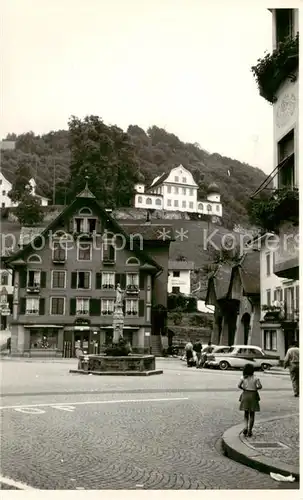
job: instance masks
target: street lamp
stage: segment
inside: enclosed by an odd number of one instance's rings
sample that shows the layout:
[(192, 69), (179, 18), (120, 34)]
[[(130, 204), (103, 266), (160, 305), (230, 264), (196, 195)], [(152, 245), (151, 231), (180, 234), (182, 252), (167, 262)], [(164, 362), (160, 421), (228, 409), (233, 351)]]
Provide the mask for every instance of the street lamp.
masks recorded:
[(5, 320), (3, 319), (2, 321), (2, 317), (6, 317), (10, 315), (11, 313), (9, 306), (8, 299), (8, 293), (5, 287), (3, 287), (0, 293), (0, 312), (1, 326), (1, 330), (3, 324), (3, 329), (7, 329), (7, 323), (6, 318)]

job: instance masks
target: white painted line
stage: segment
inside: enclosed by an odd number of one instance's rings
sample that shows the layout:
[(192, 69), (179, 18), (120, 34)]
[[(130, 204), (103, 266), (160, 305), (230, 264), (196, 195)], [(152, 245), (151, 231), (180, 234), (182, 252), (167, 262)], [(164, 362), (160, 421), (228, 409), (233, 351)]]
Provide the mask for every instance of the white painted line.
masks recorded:
[(12, 480), (12, 479), (0, 475), (0, 483), (6, 484), (6, 485), (14, 487), (18, 489), (25, 490), (36, 490), (35, 488), (31, 487), (24, 483)]
[(45, 410), (43, 410), (36, 408), (30, 408), (24, 407), (22, 408), (15, 408), (14, 411), (23, 413), (32, 414), (44, 414), (45, 412)]
[(76, 409), (75, 408), (74, 406), (52, 406), (52, 407), (57, 409), (66, 411), (71, 412), (72, 412)]
[[(176, 401), (188, 400), (188, 397), (178, 398), (159, 398), (145, 399), (123, 400), (103, 400), (99, 401), (73, 402), (72, 405), (74, 406), (79, 405), (102, 404), (114, 404), (129, 403), (152, 402)], [(40, 404), (22, 405), (4, 406), (0, 407), (0, 410), (11, 409), (26, 409), (30, 408), (51, 407), (55, 408), (58, 407), (63, 407), (62, 403), (38, 403)]]

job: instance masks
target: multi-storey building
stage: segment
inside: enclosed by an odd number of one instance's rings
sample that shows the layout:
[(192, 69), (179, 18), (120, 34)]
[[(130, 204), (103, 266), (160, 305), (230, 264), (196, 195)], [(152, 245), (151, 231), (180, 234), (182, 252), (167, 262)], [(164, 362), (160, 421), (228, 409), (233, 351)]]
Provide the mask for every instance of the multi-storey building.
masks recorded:
[(111, 341), (113, 330), (112, 321), (117, 283), (125, 290), (124, 310), (125, 320), (123, 334), (137, 350), (142, 351), (150, 346), (152, 333), (163, 334), (163, 330), (152, 331), (153, 311), (159, 306), (165, 311), (167, 296), (167, 272), (170, 239), (159, 239), (158, 225), (136, 226), (129, 224), (122, 227), (101, 207), (87, 186), (71, 204), (39, 234), (13, 254), (3, 259), (4, 265), (14, 273), (13, 315), (10, 322), (12, 354), (73, 356), (76, 342), (88, 352), (98, 353), (103, 345)]
[(298, 340), (299, 330), (299, 251), (298, 228), (298, 200), (299, 172), (298, 151), (299, 147), (298, 130), (299, 44), (299, 9), (270, 9), (272, 16), (272, 25), (273, 53), (265, 56), (255, 68), (255, 73), (258, 83), (260, 95), (273, 104), (274, 152), (274, 169), (267, 179), (253, 195), (254, 198), (264, 189), (273, 184), (273, 197), (267, 208), (263, 200), (263, 212), (270, 214), (266, 222), (276, 220), (274, 234), (266, 233), (269, 225), (264, 224), (265, 234), (261, 237), (254, 240), (260, 251), (260, 280), (262, 313), (260, 325), (263, 332), (263, 347), (268, 350), (277, 351), (282, 356), (293, 341)]
[(168, 293), (179, 293), (187, 295), (191, 295), (191, 273), (194, 269), (194, 262), (191, 262), (179, 260), (174, 261), (170, 260), (168, 266), (168, 272), (169, 270), (168, 279)]
[[(2, 208), (11, 207), (15, 207), (19, 204), (13, 202), (8, 195), (12, 188), (12, 184), (0, 171), (0, 207)], [(31, 194), (37, 198), (40, 202), (42, 206), (48, 206), (48, 199), (40, 193), (36, 183), (35, 179), (31, 178), (29, 181), (29, 185), (31, 186)]]
[(177, 167), (172, 169), (169, 173), (165, 173), (160, 176), (155, 178), (150, 186), (145, 189), (145, 185), (141, 183), (136, 184), (135, 207), (137, 208), (189, 212), (209, 215), (213, 216), (222, 217), (222, 205), (220, 199), (221, 198), (219, 188), (215, 183), (210, 184), (206, 200), (197, 200), (198, 186), (191, 173), (181, 165)]

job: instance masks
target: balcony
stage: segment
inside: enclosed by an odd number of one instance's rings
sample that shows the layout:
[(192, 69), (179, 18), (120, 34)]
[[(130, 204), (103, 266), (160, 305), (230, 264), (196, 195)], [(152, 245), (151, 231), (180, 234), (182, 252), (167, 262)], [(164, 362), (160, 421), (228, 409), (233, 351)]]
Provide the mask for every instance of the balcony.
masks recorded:
[(262, 305), (262, 310), (265, 311), (264, 320), (265, 321), (276, 322), (280, 322), (283, 316), (283, 314), (282, 307), (280, 307), (264, 305), (263, 307)]
[(295, 38), (289, 37), (282, 42), (280, 42), (276, 50), (273, 51), (272, 54), (267, 53), (263, 59), (258, 59), (257, 64), (251, 68), (258, 85), (260, 95), (271, 103), (277, 102), (276, 94), (281, 84), (289, 77), (293, 81), (297, 80), (296, 79), (295, 73), (298, 67), (299, 61), (299, 32)]
[(102, 284), (102, 289), (105, 290), (114, 290), (115, 288), (114, 284), (108, 284), (104, 283), (106, 284)]
[(297, 188), (289, 187), (283, 187), (285, 188), (275, 190), (269, 198), (265, 199), (253, 199), (249, 207), (250, 222), (268, 232), (273, 232), (280, 235), (282, 224), (288, 223), (297, 228), (299, 224), (299, 192)]
[(138, 295), (140, 291), (138, 286), (133, 284), (130, 284), (126, 286), (126, 294), (129, 295)]
[(35, 283), (31, 285), (27, 285), (27, 293), (31, 293), (36, 294), (40, 292), (40, 283)]

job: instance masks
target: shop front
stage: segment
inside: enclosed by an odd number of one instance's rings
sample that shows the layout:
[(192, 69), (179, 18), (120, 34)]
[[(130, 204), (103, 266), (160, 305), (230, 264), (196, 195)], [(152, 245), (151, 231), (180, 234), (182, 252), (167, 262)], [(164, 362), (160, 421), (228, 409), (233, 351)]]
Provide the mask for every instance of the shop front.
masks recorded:
[(27, 355), (31, 357), (62, 357), (62, 356), (63, 326), (57, 325), (24, 325), (24, 355)]

